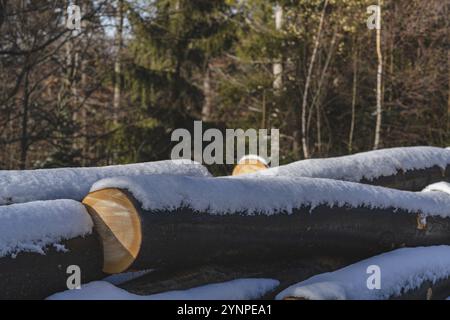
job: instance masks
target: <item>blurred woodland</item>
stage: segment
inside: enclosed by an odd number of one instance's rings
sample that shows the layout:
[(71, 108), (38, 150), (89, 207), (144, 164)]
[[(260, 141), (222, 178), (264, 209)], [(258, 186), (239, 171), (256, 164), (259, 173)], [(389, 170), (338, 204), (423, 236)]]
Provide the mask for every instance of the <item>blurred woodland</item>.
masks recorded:
[[(349, 154), (378, 148), (417, 145), (450, 146), (450, 101), (449, 0), (147, 0), (90, 0), (68, 1), (42, 0), (0, 0), (0, 169), (21, 169), (68, 166), (92, 166), (168, 159), (171, 151), (171, 132), (177, 128), (192, 128), (194, 120), (202, 120), (205, 128), (280, 128), (280, 163), (306, 158)], [(70, 31), (65, 24), (68, 4), (81, 6), (81, 32)], [(381, 30), (370, 30), (367, 25), (368, 5), (381, 5)], [(225, 174), (229, 167), (214, 167), (215, 174)]]

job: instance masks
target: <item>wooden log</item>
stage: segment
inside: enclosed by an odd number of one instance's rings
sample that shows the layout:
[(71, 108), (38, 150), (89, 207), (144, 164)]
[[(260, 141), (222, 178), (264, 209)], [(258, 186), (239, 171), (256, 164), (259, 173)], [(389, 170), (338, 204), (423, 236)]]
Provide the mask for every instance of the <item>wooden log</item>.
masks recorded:
[(58, 251), (55, 247), (51, 246), (47, 247), (44, 255), (38, 253), (24, 252), (19, 253), (15, 258), (9, 257), (0, 258), (0, 300), (11, 299), (43, 299), (56, 292), (67, 290), (67, 280), (70, 275), (66, 272), (68, 267), (75, 264), (81, 268), (81, 279), (82, 283), (100, 279), (105, 276), (102, 270), (103, 262), (102, 247), (101, 243), (96, 235), (93, 234), (85, 237), (80, 237), (61, 242), (68, 251), (64, 252)]
[(420, 287), (413, 290), (409, 290), (397, 296), (393, 296), (389, 299), (394, 300), (444, 300), (450, 297), (450, 278), (445, 279), (441, 280), (435, 282), (429, 281), (424, 282)]
[(72, 265), (80, 267), (82, 282), (102, 278), (103, 252), (101, 242), (93, 229), (93, 221), (83, 205), (73, 200), (52, 200), (26, 203), (0, 207), (0, 299), (39, 299), (44, 298), (55, 292), (67, 289), (66, 283), (70, 274), (66, 273), (67, 267)]
[[(307, 299), (322, 300), (347, 299), (351, 300), (368, 299), (384, 299), (403, 300), (418, 299), (427, 300), (436, 299), (440, 300), (447, 298), (450, 291), (450, 246), (432, 246), (430, 247), (405, 248), (385, 253), (329, 273), (318, 274), (302, 282), (291, 284), (287, 289), (280, 286), (275, 290), (279, 292), (275, 298), (289, 300), (303, 300)], [(379, 271), (379, 287), (371, 289), (367, 284), (372, 273), (367, 274), (368, 266), (376, 266)]]
[(128, 269), (136, 259), (141, 248), (142, 240), (142, 225), (138, 211), (133, 198), (127, 193), (117, 189), (105, 189), (100, 192), (90, 193), (83, 201), (94, 222), (95, 228), (101, 239), (103, 247), (103, 271), (109, 274), (113, 274), (122, 272)]
[(234, 168), (232, 174), (232, 176), (237, 176), (239, 175), (252, 173), (267, 169), (268, 168), (267, 164), (262, 158), (256, 157), (243, 157)]
[[(377, 150), (346, 156), (330, 158), (301, 160), (293, 163), (270, 169), (261, 167), (256, 170), (251, 170), (242, 173), (254, 173), (248, 177), (271, 175), (278, 176), (294, 177), (327, 178), (331, 179), (356, 182), (410, 191), (420, 191), (430, 184), (443, 181), (450, 182), (450, 153), (448, 149), (429, 147), (409, 147), (405, 148), (396, 148)], [(239, 165), (234, 169), (238, 170)]]
[(381, 186), (395, 189), (411, 191), (422, 191), (426, 186), (443, 181), (450, 182), (450, 166), (447, 166), (445, 170), (437, 166), (434, 166), (429, 168), (405, 171), (399, 170), (395, 175), (383, 176), (372, 180), (362, 179), (359, 183)]
[(421, 246), (439, 244), (450, 244), (450, 218), (443, 218), (436, 216), (427, 217), (425, 226), (420, 213), (412, 214), (398, 208), (378, 209), (371, 209), (367, 207), (336, 207), (320, 206), (313, 208), (307, 206), (294, 209), (291, 214), (251, 215), (240, 212), (232, 214), (211, 214), (195, 212), (190, 208), (182, 207), (171, 210), (145, 211), (137, 200), (127, 191), (115, 188), (107, 188), (90, 193), (83, 201), (94, 218), (94, 222), (103, 242), (104, 252), (104, 272), (115, 273), (131, 269), (143, 269), (163, 267), (175, 267), (182, 268), (204, 264), (239, 264), (251, 261), (262, 263), (279, 259), (302, 259), (316, 255), (325, 256), (339, 256), (353, 260), (366, 258), (388, 250), (405, 246)]
[(199, 163), (188, 160), (172, 160), (167, 161), (161, 161), (123, 165), (99, 167), (65, 168), (30, 170), (0, 170), (0, 206), (18, 203), (23, 203), (40, 200), (71, 199), (80, 201), (85, 197), (93, 183), (98, 180), (110, 177), (123, 176), (135, 176), (153, 174), (167, 174), (189, 176), (198, 176), (202, 177), (211, 175), (207, 169)]
[[(293, 283), (303, 280), (316, 274), (335, 270), (348, 264), (349, 261), (340, 257), (314, 257), (312, 256), (304, 260), (280, 260), (268, 261), (264, 264), (251, 262), (247, 263), (222, 265), (215, 264), (198, 266), (193, 268), (168, 268), (154, 271), (136, 279), (120, 284), (119, 287), (133, 293), (140, 295), (147, 295), (176, 290), (184, 290), (209, 284), (230, 281), (235, 279), (248, 278), (260, 278), (275, 279), (280, 281), (281, 285), (285, 287)], [(268, 293), (264, 298), (268, 299), (274, 297), (274, 293)]]

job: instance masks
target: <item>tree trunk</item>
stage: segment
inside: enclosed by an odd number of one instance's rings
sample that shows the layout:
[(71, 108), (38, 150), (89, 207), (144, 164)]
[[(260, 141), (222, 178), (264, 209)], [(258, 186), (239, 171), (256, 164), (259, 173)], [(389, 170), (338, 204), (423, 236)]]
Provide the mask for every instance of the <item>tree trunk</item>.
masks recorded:
[(29, 107), (29, 70), (27, 70), (25, 76), (23, 93), (22, 104), (22, 115), (20, 149), (20, 169), (22, 170), (26, 169), (27, 163), (27, 157), (29, 144), (28, 129)]
[(448, 90), (447, 95), (448, 93), (447, 110), (447, 136), (446, 138), (450, 140), (450, 49), (447, 50), (448, 60)]
[(88, 119), (87, 112), (87, 99), (85, 96), (86, 89), (88, 84), (87, 79), (86, 68), (87, 62), (84, 58), (81, 64), (82, 77), (81, 78), (81, 85), (83, 89), (83, 98), (84, 100), (80, 107), (81, 117), (81, 148), (82, 152), (81, 157), (81, 165), (86, 167), (86, 159), (89, 158), (88, 132), (87, 117)]
[[(313, 99), (312, 106), (316, 112), (316, 120), (317, 142), (317, 146), (319, 155), (321, 154), (322, 148), (322, 136), (321, 129), (322, 125), (321, 118), (321, 107), (322, 89), (324, 84), (327, 77), (327, 71), (335, 50), (336, 41), (338, 37), (338, 30), (336, 26), (333, 33), (333, 34), (328, 51), (328, 53), (319, 79), (317, 91)], [(313, 113), (311, 111), (308, 118), (307, 131), (309, 133), (310, 124), (312, 117)]]
[(124, 15), (123, 11), (124, 9), (123, 0), (117, 0), (116, 5), (116, 26), (115, 41), (116, 53), (114, 65), (114, 85), (113, 108), (113, 119), (115, 124), (117, 124), (119, 119), (120, 106), (121, 96), (121, 82), (122, 77), (121, 72), (122, 65), (121, 64), (121, 55), (123, 43), (123, 27)]
[(6, 17), (6, 10), (7, 0), (0, 0), (0, 30), (1, 28), (3, 23)]
[(382, 87), (383, 65), (383, 59), (381, 47), (381, 14), (382, 0), (378, 0), (379, 11), (377, 17), (376, 40), (376, 48), (378, 60), (377, 75), (376, 100), (377, 100), (376, 107), (376, 118), (375, 133), (374, 150), (379, 149), (380, 145), (380, 140), (382, 121)]
[[(73, 122), (80, 125), (80, 132), (75, 137), (73, 143), (73, 149), (81, 151), (81, 159), (80, 159), (82, 166), (86, 166), (86, 158), (88, 157), (87, 130), (86, 90), (88, 85), (86, 72), (88, 60), (85, 58), (87, 42), (85, 38), (89, 35), (87, 30), (88, 28), (87, 21), (83, 19), (81, 22), (81, 27), (85, 36), (79, 40), (81, 48), (75, 50), (74, 76), (78, 71), (80, 75), (80, 79), (79, 83), (75, 81), (72, 84), (72, 92), (74, 96), (75, 104), (75, 109), (73, 115)], [(89, 8), (87, 2), (83, 2), (82, 8), (82, 12), (88, 12)]]
[(356, 117), (356, 108), (357, 86), (358, 64), (358, 50), (356, 46), (357, 41), (355, 41), (353, 51), (354, 51), (353, 58), (353, 78), (352, 93), (351, 116), (351, 120), (349, 137), (348, 146), (348, 152), (350, 155), (353, 151), (353, 141), (355, 125)]
[(304, 90), (302, 103), (301, 108), (301, 117), (302, 139), (302, 145), (304, 158), (310, 158), (308, 143), (307, 138), (306, 121), (307, 117), (307, 113), (308, 93), (312, 77), (312, 73), (318, 50), (320, 44), (320, 40), (322, 32), (323, 24), (325, 19), (326, 9), (328, 4), (328, 0), (325, 0), (324, 6), (322, 12), (316, 37), (310, 63), (308, 69)]
[(211, 74), (209, 63), (208, 65), (205, 72), (203, 80), (203, 90), (204, 100), (202, 110), (202, 121), (207, 121), (205, 122), (211, 121), (212, 111), (212, 101), (211, 80)]
[[(283, 85), (282, 75), (283, 73), (283, 67), (282, 62), (280, 57), (275, 60), (275, 61), (273, 65), (273, 78), (274, 76), (273, 86), (275, 94), (279, 94), (282, 89)], [(283, 27), (283, 8), (281, 5), (277, 4), (275, 8), (275, 27), (277, 32), (281, 31)]]
[(262, 110), (261, 123), (260, 127), (264, 129), (264, 128), (268, 128), (268, 116), (266, 98), (266, 91), (264, 88), (263, 92), (262, 101)]

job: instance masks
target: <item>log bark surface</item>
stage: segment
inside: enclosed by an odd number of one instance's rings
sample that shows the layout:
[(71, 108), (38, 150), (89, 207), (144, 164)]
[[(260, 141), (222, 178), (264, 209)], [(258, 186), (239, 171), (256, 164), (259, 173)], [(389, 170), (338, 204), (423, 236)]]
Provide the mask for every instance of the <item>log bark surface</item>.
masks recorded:
[(142, 277), (130, 281), (120, 285), (120, 287), (130, 292), (141, 295), (147, 295), (176, 290), (184, 290), (209, 284), (229, 281), (242, 278), (262, 278), (275, 279), (280, 281), (280, 285), (274, 292), (266, 294), (263, 299), (273, 299), (280, 288), (284, 288), (294, 283), (302, 281), (316, 274), (335, 270), (350, 263), (348, 260), (338, 257), (334, 258), (324, 257), (312, 257), (304, 260), (293, 260), (269, 261), (263, 264), (257, 263), (249, 263), (221, 265), (214, 264), (182, 269), (173, 268), (156, 270)]
[[(281, 259), (303, 259), (318, 256), (340, 257), (356, 261), (387, 251), (405, 246), (410, 247), (446, 244), (450, 244), (450, 218), (428, 217), (426, 225), (421, 224), (420, 213), (414, 214), (395, 209), (378, 209), (322, 206), (312, 209), (308, 207), (295, 209), (292, 214), (256, 215), (247, 215), (243, 213), (216, 215), (194, 212), (188, 208), (180, 208), (170, 211), (145, 211), (137, 201), (126, 191), (118, 189), (106, 189), (95, 192), (97, 197), (100, 192), (121, 192), (129, 198), (136, 210), (131, 210), (130, 214), (137, 214), (142, 234), (134, 236), (141, 239), (138, 253), (127, 269), (172, 268), (185, 268), (208, 264), (223, 264), (264, 263)], [(108, 217), (107, 208), (103, 199), (100, 207), (91, 202), (91, 209), (101, 218)], [(126, 250), (121, 242), (118, 251)], [(115, 222), (118, 231), (113, 232), (120, 232), (120, 226)], [(97, 225), (101, 219), (94, 219)]]
[(142, 220), (142, 243), (140, 252), (131, 267), (138, 269), (180, 265), (184, 266), (208, 263), (240, 263), (251, 261), (264, 263), (278, 259), (295, 258), (306, 258), (316, 255), (339, 256), (351, 259), (363, 259), (387, 251), (405, 246), (409, 247), (445, 244), (450, 244), (450, 219), (428, 218), (426, 229), (418, 230), (416, 215), (389, 210), (373, 210), (365, 208), (337, 208), (319, 207), (309, 212), (309, 209), (297, 209), (294, 214), (279, 214), (271, 216), (262, 216), (228, 215), (218, 216), (194, 213), (188, 209), (181, 209), (176, 212), (164, 212), (160, 213), (144, 212), (140, 216)]
[(76, 265), (80, 267), (81, 271), (81, 282), (84, 283), (100, 279), (105, 276), (102, 270), (103, 261), (102, 246), (96, 234), (83, 237), (80, 237), (61, 242), (70, 251), (66, 252), (57, 251), (53, 246), (47, 248), (44, 256), (38, 253), (23, 252), (18, 254), (15, 258), (9, 257), (0, 258), (0, 300), (12, 299), (16, 300), (21, 299), (44, 299), (54, 293), (67, 290), (67, 280), (70, 275), (66, 273), (67, 269), (70, 265)]
[[(433, 166), (433, 167), (422, 169), (409, 170), (407, 171), (399, 170), (395, 175), (383, 176), (369, 180), (364, 178), (359, 181), (355, 181), (360, 183), (391, 188), (406, 191), (421, 191), (426, 187), (431, 184), (444, 181), (446, 182), (450, 182), (450, 166), (447, 166), (445, 170), (438, 166)], [(267, 168), (261, 167), (256, 170), (251, 170), (241, 173), (253, 173), (262, 170), (269, 169)], [(347, 181), (349, 180), (344, 178), (339, 180)], [(321, 176), (321, 178), (328, 178), (325, 176)], [(238, 169), (239, 165), (234, 169)]]
[(420, 191), (431, 184), (443, 181), (450, 182), (450, 165), (444, 170), (436, 165), (430, 168), (413, 170), (404, 172), (399, 170), (395, 175), (379, 177), (370, 181), (366, 179), (361, 180), (360, 183), (380, 186), (407, 191)]
[(417, 288), (403, 292), (401, 295), (393, 296), (389, 299), (394, 300), (444, 300), (450, 296), (450, 278), (440, 280), (433, 283), (429, 281), (424, 283), (418, 288)]

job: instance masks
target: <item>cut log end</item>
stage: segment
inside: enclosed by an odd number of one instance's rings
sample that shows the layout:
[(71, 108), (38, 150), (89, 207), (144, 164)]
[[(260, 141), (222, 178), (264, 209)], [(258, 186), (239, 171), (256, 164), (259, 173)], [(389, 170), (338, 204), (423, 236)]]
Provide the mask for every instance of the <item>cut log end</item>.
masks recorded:
[(142, 240), (141, 223), (139, 215), (137, 210), (129, 196), (122, 190), (114, 188), (109, 188), (90, 193), (83, 201), (83, 203), (92, 217), (97, 231), (102, 241), (104, 259), (103, 268), (103, 272), (110, 274), (120, 273), (128, 269), (135, 260), (140, 250)]
[(260, 160), (256, 159), (243, 159), (237, 164), (233, 170), (232, 175), (233, 176), (237, 176), (239, 175), (253, 173), (258, 171), (265, 170), (269, 167), (268, 166)]

